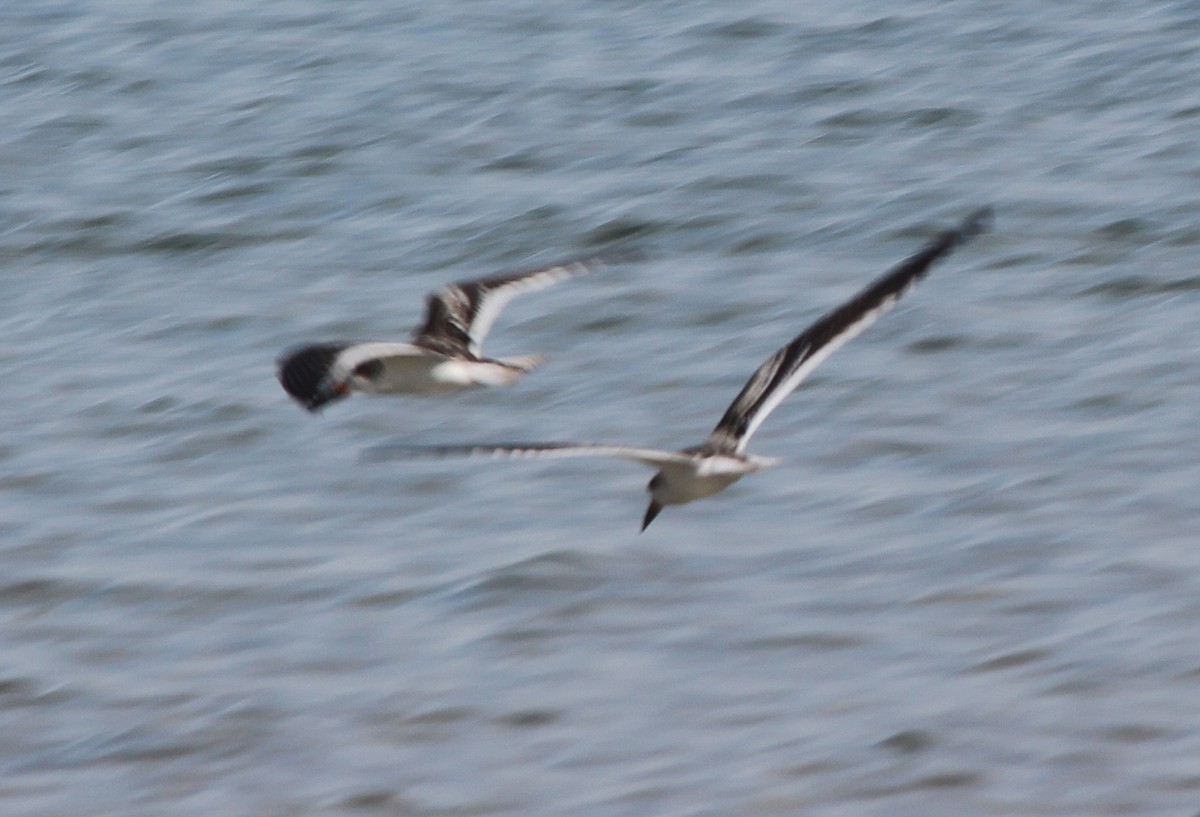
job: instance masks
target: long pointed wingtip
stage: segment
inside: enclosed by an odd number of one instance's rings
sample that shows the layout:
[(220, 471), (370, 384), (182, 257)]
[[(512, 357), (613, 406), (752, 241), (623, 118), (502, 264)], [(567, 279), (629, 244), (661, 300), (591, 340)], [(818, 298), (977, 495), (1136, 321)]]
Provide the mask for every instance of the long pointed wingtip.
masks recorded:
[(990, 230), (994, 222), (994, 208), (989, 204), (976, 209), (963, 220), (956, 231), (958, 242), (962, 243), (971, 240), (980, 234)]

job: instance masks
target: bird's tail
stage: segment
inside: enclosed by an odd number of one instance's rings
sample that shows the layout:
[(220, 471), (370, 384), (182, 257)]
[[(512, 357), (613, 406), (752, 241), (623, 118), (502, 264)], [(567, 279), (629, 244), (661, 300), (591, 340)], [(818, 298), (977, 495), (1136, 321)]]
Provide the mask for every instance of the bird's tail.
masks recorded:
[(510, 358), (506, 358), (500, 361), (504, 365), (515, 370), (520, 374), (526, 373), (544, 364), (549, 358), (544, 355), (529, 355)]

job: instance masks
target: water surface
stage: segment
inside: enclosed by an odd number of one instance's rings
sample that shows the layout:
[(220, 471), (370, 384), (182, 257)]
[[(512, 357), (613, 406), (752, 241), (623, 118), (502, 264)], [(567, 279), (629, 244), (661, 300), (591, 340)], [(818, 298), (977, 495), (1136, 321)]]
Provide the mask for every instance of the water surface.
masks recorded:
[[(1200, 630), (1196, 410), (1200, 403), (1197, 193), (1200, 13), (1192, 3), (828, 3), (602, 2), (93, 4), (68, 0), (0, 9), (0, 298), (7, 399), (0, 404), (0, 812), (16, 815), (873, 815), (1194, 815), (1200, 791)], [(754, 367), (800, 328), (943, 227), (985, 201), (997, 206), (997, 230), (956, 254), (899, 308), (825, 364), (760, 430), (753, 449), (787, 461), (706, 502), (668, 510), (639, 537), (646, 471), (615, 461), (498, 464), (361, 462), (361, 451), (379, 443), (549, 438), (686, 446), (702, 439)], [(551, 351), (552, 361), (517, 387), (443, 401), (354, 398), (314, 419), (291, 404), (273, 379), (274, 355), (296, 342), (340, 337), (401, 338), (418, 319), (423, 294), (447, 280), (629, 244), (654, 256), (515, 301), (488, 342), (496, 355)]]

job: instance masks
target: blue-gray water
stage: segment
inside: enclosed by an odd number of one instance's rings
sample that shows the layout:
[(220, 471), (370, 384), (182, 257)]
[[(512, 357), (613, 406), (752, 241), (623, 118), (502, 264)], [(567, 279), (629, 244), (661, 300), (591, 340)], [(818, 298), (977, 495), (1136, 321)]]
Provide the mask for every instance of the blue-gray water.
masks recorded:
[[(1200, 6), (1193, 2), (663, 2), (105, 2), (16, 0), (0, 8), (0, 326), (5, 398), (0, 405), (0, 813), (7, 815), (993, 815), (1195, 815), (1200, 807), (1200, 265)], [(752, 450), (787, 461), (707, 501), (665, 511), (644, 536), (636, 534), (648, 472), (626, 462), (361, 462), (375, 443), (550, 438), (687, 446), (701, 440), (755, 365), (809, 321), (978, 204), (997, 206), (996, 231), (955, 254), (895, 311), (828, 361), (758, 432)], [(488, 341), (493, 354), (552, 353), (552, 361), (516, 387), (439, 400), (353, 398), (314, 419), (288, 400), (273, 378), (276, 353), (306, 339), (405, 337), (427, 291), (446, 281), (631, 243), (654, 257), (515, 300)]]

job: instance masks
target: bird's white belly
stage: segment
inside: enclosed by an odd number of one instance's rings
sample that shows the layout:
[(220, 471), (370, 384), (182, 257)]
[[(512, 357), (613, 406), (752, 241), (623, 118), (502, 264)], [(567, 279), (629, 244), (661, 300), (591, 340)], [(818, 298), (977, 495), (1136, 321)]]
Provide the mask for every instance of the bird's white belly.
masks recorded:
[(741, 478), (742, 473), (717, 475), (697, 476), (684, 480), (672, 480), (665, 485), (661, 495), (656, 498), (664, 504), (682, 504), (713, 495), (723, 490)]
[(662, 470), (665, 477), (657, 490), (653, 492), (655, 499), (663, 504), (682, 504), (713, 495), (725, 489), (747, 474), (759, 469), (756, 463), (732, 457), (717, 456), (703, 458), (685, 467), (665, 466)]
[(383, 371), (374, 379), (357, 378), (354, 387), (366, 393), (435, 395), (453, 393), (474, 387), (509, 384), (518, 374), (501, 365), (486, 361), (444, 359), (428, 356), (397, 356), (385, 359)]

